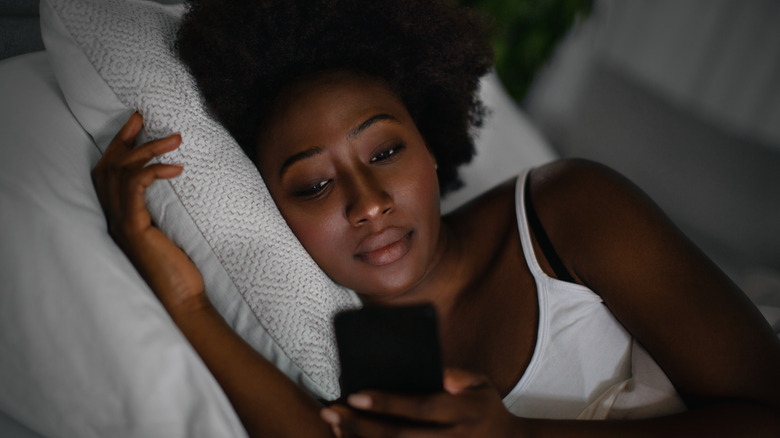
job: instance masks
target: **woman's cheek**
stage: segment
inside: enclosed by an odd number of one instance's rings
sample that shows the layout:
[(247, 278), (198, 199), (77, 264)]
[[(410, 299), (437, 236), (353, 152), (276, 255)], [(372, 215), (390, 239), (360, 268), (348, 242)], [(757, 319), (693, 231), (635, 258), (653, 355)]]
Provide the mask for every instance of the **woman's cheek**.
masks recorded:
[(307, 251), (310, 254), (317, 264), (324, 268), (327, 264), (327, 261), (333, 259), (336, 252), (340, 250), (339, 244), (344, 242), (344, 236), (341, 235), (338, 219), (331, 214), (324, 214), (320, 213), (315, 215), (309, 214), (304, 215), (298, 214), (293, 214), (290, 220), (287, 221), (291, 229)]

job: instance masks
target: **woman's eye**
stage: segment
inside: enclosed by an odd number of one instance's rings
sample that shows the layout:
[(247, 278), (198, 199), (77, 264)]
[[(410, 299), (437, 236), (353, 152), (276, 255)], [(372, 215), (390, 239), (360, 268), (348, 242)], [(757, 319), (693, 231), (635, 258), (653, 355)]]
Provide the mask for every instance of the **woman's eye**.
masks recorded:
[(307, 187), (303, 189), (299, 190), (294, 193), (295, 196), (301, 198), (315, 198), (321, 195), (331, 182), (331, 180), (324, 180), (312, 185)]
[(392, 158), (402, 150), (404, 149), (405, 145), (403, 144), (399, 144), (392, 147), (381, 152), (370, 159), (371, 164), (372, 163), (384, 161)]

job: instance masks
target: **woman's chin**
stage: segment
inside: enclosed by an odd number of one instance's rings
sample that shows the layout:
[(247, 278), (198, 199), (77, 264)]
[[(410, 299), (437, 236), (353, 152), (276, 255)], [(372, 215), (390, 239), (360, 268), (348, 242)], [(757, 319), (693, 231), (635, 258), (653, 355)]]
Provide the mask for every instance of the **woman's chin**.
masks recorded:
[(423, 245), (420, 233), (410, 232), (401, 239), (366, 255), (353, 257), (351, 262), (343, 271), (346, 282), (342, 284), (358, 293), (363, 301), (367, 303), (398, 303), (420, 301), (419, 297), (415, 299), (415, 292), (424, 281), (431, 265), (432, 253), (428, 245)]
[(392, 305), (415, 301), (415, 294), (416, 286), (422, 282), (423, 275), (410, 275), (410, 270), (406, 270), (398, 273), (385, 273), (372, 278), (363, 284), (365, 287), (354, 288), (355, 292), (359, 295), (364, 303)]

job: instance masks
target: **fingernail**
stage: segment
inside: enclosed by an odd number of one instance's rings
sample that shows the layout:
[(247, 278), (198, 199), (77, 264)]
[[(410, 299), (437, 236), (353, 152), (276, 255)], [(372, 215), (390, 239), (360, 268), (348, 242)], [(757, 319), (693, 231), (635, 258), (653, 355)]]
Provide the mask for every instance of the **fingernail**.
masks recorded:
[(340, 417), (337, 412), (331, 409), (326, 408), (321, 410), (320, 414), (322, 419), (333, 426), (337, 426), (340, 422)]
[(351, 394), (347, 399), (348, 404), (355, 408), (362, 409), (369, 409), (373, 403), (369, 395), (363, 394)]

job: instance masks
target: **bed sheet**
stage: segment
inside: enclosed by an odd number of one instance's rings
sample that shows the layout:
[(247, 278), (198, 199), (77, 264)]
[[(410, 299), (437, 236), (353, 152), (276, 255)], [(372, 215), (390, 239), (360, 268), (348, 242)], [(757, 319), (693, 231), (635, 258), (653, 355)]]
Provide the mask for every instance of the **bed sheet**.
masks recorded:
[(44, 51), (0, 61), (0, 128), (3, 156), (0, 160), (0, 346), (0, 410), (8, 421), (0, 421), (0, 436), (18, 436), (25, 429), (43, 436), (204, 436), (245, 437), (245, 432), (221, 389), (131, 265), (106, 233), (105, 221), (90, 180), (90, 171), (99, 157), (98, 149), (71, 115), (62, 98)]
[[(88, 175), (100, 153), (66, 107), (43, 51), (0, 62), (0, 142), (4, 156), (0, 160), (0, 374), (0, 436), (158, 436), (162, 430), (169, 436), (244, 436), (244, 432), (221, 390), (105, 231), (105, 223)], [(520, 169), (554, 159), (555, 155), (493, 78), (483, 81), (482, 95), (494, 112), (478, 142), (478, 156), (462, 173), (468, 185), (443, 201), (443, 211), (451, 209), (503, 179), (514, 176)], [(780, 285), (772, 276), (762, 279), (765, 293), (750, 296), (780, 334)]]
[[(0, 61), (0, 125), (4, 156), (0, 161), (0, 261), (0, 304), (0, 422), (0, 436), (19, 436), (20, 429), (47, 436), (157, 436), (163, 429), (169, 436), (244, 436), (244, 432), (220, 388), (119, 249), (111, 241), (88, 174), (100, 156), (98, 149), (67, 108), (44, 51)], [(449, 210), (525, 168), (551, 160), (556, 156), (491, 74), (482, 84), (482, 96), (493, 112), (484, 135), (478, 138), (476, 159), (462, 171), (466, 186), (443, 201), (443, 209)]]

